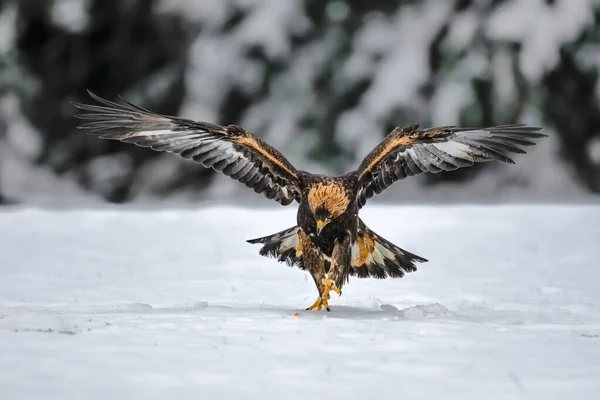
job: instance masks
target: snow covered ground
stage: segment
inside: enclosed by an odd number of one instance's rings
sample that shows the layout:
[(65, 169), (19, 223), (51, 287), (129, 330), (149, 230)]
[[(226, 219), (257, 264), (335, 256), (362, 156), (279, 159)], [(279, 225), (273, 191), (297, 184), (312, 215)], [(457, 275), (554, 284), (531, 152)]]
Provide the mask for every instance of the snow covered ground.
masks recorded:
[(588, 206), (512, 206), (366, 207), (361, 215), (372, 229), (402, 247), (429, 259), (418, 271), (400, 280), (351, 280), (340, 297), (333, 296), (331, 313), (303, 310), (317, 295), (311, 279), (303, 272), (257, 255), (259, 247), (244, 240), (276, 232), (295, 223), (293, 208), (252, 210), (237, 208), (134, 210), (126, 208), (82, 210), (3, 209), (0, 215), (0, 399), (24, 399), (351, 399), (355, 398), (448, 399), (595, 399), (600, 386), (600, 207)]

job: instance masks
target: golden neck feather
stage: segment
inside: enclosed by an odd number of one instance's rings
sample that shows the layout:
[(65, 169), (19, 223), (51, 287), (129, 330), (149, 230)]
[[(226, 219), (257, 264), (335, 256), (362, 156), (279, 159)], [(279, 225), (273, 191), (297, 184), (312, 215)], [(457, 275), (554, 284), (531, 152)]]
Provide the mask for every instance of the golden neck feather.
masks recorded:
[(331, 212), (332, 217), (336, 217), (345, 212), (350, 202), (350, 200), (345, 189), (339, 184), (330, 182), (328, 183), (317, 183), (309, 189), (308, 196), (308, 203), (310, 208), (314, 212), (321, 206)]

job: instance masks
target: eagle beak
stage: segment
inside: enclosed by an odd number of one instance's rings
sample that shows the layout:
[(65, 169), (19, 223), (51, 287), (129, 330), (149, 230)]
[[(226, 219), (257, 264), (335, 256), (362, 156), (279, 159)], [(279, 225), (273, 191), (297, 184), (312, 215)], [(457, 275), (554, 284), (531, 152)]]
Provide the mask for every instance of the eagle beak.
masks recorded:
[(327, 223), (321, 219), (317, 221), (317, 236), (321, 234), (321, 232)]
[(317, 229), (316, 230), (317, 235), (321, 235), (320, 234), (324, 226), (326, 225), (323, 220), (318, 220), (316, 224)]

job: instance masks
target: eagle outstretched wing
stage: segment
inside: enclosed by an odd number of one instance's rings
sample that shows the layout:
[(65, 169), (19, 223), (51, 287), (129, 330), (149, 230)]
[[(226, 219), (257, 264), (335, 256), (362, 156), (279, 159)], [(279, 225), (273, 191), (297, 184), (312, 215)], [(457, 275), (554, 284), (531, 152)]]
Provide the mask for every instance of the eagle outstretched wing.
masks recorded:
[(281, 153), (250, 132), (236, 125), (223, 126), (158, 114), (147, 110), (126, 101), (124, 105), (115, 103), (88, 92), (97, 101), (103, 105), (91, 105), (72, 102), (74, 106), (87, 112), (75, 116), (81, 119), (90, 121), (77, 127), (100, 138), (116, 140), (150, 148), (154, 150), (175, 153), (186, 159), (192, 159), (207, 168), (212, 168), (244, 184), (258, 193), (263, 193), (268, 199), (273, 199), (283, 205), (289, 205), (293, 200), (300, 201), (301, 194), (297, 171)]
[(366, 156), (356, 172), (359, 182), (357, 197), (358, 206), (362, 208), (368, 199), (381, 192), (395, 182), (404, 178), (426, 172), (436, 173), (471, 166), (477, 162), (498, 161), (506, 163), (515, 163), (507, 154), (512, 153), (526, 153), (521, 147), (534, 145), (533, 139), (548, 136), (540, 132), (541, 128), (528, 126), (523, 124), (513, 124), (484, 128), (439, 127), (421, 130), (418, 125), (396, 128)]

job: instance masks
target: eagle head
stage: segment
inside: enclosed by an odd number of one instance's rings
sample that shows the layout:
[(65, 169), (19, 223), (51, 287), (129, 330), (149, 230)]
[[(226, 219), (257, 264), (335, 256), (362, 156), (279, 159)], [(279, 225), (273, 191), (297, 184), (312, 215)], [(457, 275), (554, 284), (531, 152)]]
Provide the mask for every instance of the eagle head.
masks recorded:
[(336, 218), (345, 212), (350, 202), (349, 195), (341, 183), (335, 182), (319, 182), (310, 188), (308, 194), (308, 203), (315, 219), (317, 235), (320, 234), (324, 227)]
[(318, 236), (324, 227), (331, 222), (332, 219), (334, 218), (330, 210), (326, 209), (326, 208), (322, 206), (313, 212), (316, 223), (316, 232)]

